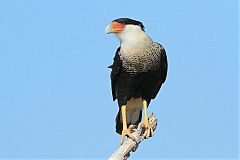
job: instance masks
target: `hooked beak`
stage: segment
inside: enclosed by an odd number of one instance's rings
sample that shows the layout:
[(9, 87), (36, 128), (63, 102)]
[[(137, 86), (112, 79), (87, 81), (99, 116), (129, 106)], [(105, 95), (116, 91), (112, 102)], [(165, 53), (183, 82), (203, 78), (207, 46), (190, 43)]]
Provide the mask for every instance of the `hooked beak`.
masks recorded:
[(113, 33), (119, 33), (123, 31), (124, 29), (124, 25), (118, 22), (113, 22), (111, 23), (106, 27), (105, 32), (106, 34)]
[(105, 29), (105, 33), (108, 34), (113, 33), (113, 31), (111, 27), (111, 24), (107, 25), (107, 27)]

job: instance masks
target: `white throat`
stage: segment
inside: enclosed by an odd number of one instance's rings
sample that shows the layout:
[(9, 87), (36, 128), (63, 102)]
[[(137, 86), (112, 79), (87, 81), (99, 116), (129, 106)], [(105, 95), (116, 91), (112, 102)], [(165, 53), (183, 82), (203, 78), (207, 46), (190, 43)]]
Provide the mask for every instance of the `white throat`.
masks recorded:
[(127, 25), (123, 28), (125, 29), (121, 32), (116, 34), (119, 39), (121, 47), (121, 50), (130, 51), (137, 48), (141, 48), (141, 46), (144, 46), (144, 43), (148, 42), (150, 39), (146, 33), (142, 30), (140, 26), (134, 25)]

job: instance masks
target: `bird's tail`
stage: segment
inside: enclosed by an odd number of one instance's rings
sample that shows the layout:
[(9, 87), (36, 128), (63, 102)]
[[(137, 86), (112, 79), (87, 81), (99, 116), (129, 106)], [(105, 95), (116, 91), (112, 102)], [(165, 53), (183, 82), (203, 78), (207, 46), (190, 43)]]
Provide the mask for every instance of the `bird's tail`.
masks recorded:
[[(116, 132), (121, 135), (122, 133), (123, 125), (122, 120), (120, 116), (121, 113), (121, 109), (119, 109), (119, 110), (116, 117)], [(142, 110), (138, 110), (139, 113), (137, 113), (138, 117), (137, 121), (135, 122), (131, 122), (127, 124), (127, 128), (128, 127), (131, 125), (136, 125), (136, 126), (141, 122), (142, 116)]]

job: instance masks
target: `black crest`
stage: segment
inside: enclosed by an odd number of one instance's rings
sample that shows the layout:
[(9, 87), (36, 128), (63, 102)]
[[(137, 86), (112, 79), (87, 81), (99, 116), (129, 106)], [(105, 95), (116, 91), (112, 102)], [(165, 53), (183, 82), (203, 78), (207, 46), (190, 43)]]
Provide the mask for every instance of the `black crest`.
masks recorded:
[(139, 25), (144, 32), (144, 25), (139, 21), (127, 18), (120, 18), (118, 19), (113, 20), (113, 22), (117, 22), (121, 23), (125, 25), (130, 24), (135, 25)]

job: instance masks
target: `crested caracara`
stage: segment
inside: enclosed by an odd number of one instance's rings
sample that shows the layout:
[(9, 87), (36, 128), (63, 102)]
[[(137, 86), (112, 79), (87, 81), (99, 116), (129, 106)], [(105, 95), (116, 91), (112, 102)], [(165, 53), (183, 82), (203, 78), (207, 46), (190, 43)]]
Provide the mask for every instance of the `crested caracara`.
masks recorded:
[(116, 132), (121, 134), (121, 144), (122, 144), (126, 135), (133, 139), (132, 132), (133, 126), (137, 125), (141, 122), (142, 114), (142, 108), (144, 112), (144, 116), (143, 125), (147, 132), (146, 138), (153, 136), (153, 130), (150, 125), (147, 113), (147, 109), (151, 100), (155, 98), (166, 78), (167, 74), (167, 58), (165, 50), (162, 45), (154, 41), (147, 35), (141, 22), (127, 18), (120, 18), (115, 20), (114, 20), (107, 26), (105, 31), (107, 34), (114, 33), (118, 38), (120, 42), (120, 46), (116, 51), (113, 64), (108, 68), (112, 68), (111, 77), (112, 94), (113, 100), (118, 99), (119, 111), (116, 117)]

